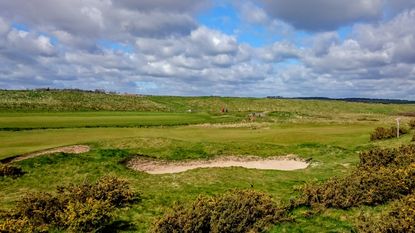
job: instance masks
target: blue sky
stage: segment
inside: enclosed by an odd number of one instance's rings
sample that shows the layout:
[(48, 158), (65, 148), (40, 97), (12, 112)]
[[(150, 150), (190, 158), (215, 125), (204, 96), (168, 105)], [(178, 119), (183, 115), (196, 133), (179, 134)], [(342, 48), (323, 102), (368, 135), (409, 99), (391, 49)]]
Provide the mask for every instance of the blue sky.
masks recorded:
[(357, 97), (415, 99), (414, 89), (415, 85), (415, 49), (415, 2), (411, 0), (372, 0), (351, 2), (340, 0), (223, 0), (145, 0), (137, 1), (63, 0), (57, 5), (55, 1), (45, 0), (31, 2), (16, 0), (12, 1), (0, 1), (0, 89), (21, 89), (45, 87), (62, 88), (103, 89), (120, 92), (160, 95), (185, 95), (264, 96), (275, 95), (291, 97), (296, 96)]

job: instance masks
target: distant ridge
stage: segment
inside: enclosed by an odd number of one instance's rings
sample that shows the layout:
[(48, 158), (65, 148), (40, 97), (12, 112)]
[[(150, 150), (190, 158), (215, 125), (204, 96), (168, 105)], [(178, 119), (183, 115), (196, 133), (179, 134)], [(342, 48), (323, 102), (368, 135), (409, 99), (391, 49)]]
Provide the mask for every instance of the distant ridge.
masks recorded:
[[(395, 99), (368, 98), (341, 98), (319, 97), (294, 97), (272, 96), (267, 96), (266, 99), (277, 99), (296, 100), (294, 99), (303, 100), (316, 100), (339, 101), (349, 102), (366, 103), (370, 103), (393, 104), (415, 104), (415, 100)], [(74, 88), (61, 88), (63, 89), (55, 88), (43, 88), (29, 89), (15, 90), (1, 89), (0, 87), (0, 92), (11, 92), (15, 91), (20, 92), (47, 92), (75, 93), (94, 94), (115, 95), (120, 96), (151, 97), (162, 97), (162, 96), (147, 94), (142, 94), (122, 93), (113, 91), (109, 91), (102, 89), (89, 90)], [(172, 97), (181, 97), (185, 98), (187, 97), (191, 97), (195, 98), (200, 97), (239, 98), (256, 98), (260, 99), (264, 97), (242, 97), (222, 96), (212, 95), (210, 96), (169, 96)], [(163, 97), (168, 97), (167, 95)]]
[(366, 98), (339, 98), (319, 97), (292, 97), (272, 96), (267, 96), (267, 98), (274, 99), (290, 99), (311, 100), (324, 100), (341, 101), (350, 102), (371, 103), (392, 104), (415, 104), (415, 101), (406, 100), (398, 99), (386, 99)]

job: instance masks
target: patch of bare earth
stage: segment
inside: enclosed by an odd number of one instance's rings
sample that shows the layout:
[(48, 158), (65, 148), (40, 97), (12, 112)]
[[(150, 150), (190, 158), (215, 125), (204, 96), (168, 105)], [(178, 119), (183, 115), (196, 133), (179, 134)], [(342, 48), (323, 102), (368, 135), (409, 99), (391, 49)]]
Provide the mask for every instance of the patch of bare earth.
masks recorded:
[(304, 169), (308, 167), (309, 163), (301, 159), (294, 155), (288, 155), (286, 156), (280, 157), (261, 158), (252, 156), (246, 157), (241, 157), (231, 156), (218, 158), (210, 160), (204, 160), (180, 162), (161, 161), (137, 157), (129, 161), (127, 165), (131, 169), (144, 172), (151, 174), (161, 174), (178, 173), (197, 168), (213, 168), (236, 167), (242, 167), (251, 169), (272, 170), (282, 170), (286, 171)]
[(75, 145), (71, 146), (67, 146), (54, 148), (31, 153), (24, 154), (20, 156), (15, 157), (11, 162), (19, 161), (39, 156), (48, 154), (59, 153), (67, 153), (76, 154), (85, 153), (90, 151), (90, 147), (86, 145)]
[(215, 123), (217, 124), (207, 123), (201, 124), (189, 126), (189, 127), (208, 128), (242, 128), (261, 129), (269, 129), (272, 124), (267, 122), (240, 122), (238, 123)]

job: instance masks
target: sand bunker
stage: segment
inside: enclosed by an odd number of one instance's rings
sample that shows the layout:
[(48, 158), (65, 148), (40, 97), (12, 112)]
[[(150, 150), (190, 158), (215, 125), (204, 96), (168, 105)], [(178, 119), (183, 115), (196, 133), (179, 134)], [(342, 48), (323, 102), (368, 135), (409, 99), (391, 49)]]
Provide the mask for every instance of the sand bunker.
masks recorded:
[(256, 157), (225, 157), (211, 160), (201, 161), (177, 162), (163, 162), (139, 158), (133, 159), (128, 162), (128, 167), (138, 171), (142, 171), (151, 174), (161, 174), (178, 173), (197, 168), (209, 168), (242, 167), (251, 169), (274, 170), (282, 170), (286, 171), (304, 169), (308, 167), (309, 163), (306, 162), (293, 155), (281, 157), (275, 157), (264, 159)]
[(86, 145), (74, 145), (72, 146), (58, 147), (56, 148), (48, 149), (32, 153), (25, 154), (14, 158), (9, 162), (12, 162), (19, 161), (35, 157), (48, 154), (59, 153), (69, 153), (76, 154), (85, 153), (90, 151), (90, 147)]

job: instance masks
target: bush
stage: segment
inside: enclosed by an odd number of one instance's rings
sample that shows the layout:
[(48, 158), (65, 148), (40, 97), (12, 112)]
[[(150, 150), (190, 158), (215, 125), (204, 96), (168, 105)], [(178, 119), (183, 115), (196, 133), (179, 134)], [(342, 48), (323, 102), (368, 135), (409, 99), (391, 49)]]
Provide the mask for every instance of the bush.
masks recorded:
[(85, 202), (81, 202), (77, 201), (73, 202), (68, 202), (63, 212), (60, 212), (60, 216), (61, 225), (68, 229), (68, 231), (73, 232), (91, 232), (99, 230), (105, 227), (106, 224), (110, 222), (113, 216), (112, 212), (115, 208), (109, 202), (98, 200), (92, 198), (88, 198)]
[(58, 193), (66, 197), (70, 200), (81, 202), (85, 202), (91, 198), (95, 200), (100, 201), (109, 202), (113, 206), (120, 207), (126, 204), (131, 203), (138, 200), (139, 196), (133, 193), (128, 184), (125, 180), (122, 180), (115, 177), (109, 177), (107, 176), (102, 178), (93, 184), (89, 183), (85, 183), (78, 185), (70, 185), (66, 187), (58, 187)]
[(286, 208), (280, 207), (268, 196), (259, 192), (251, 190), (234, 190), (220, 196), (212, 197), (200, 197), (189, 206), (175, 206), (171, 212), (166, 214), (156, 221), (151, 232), (159, 233), (164, 232), (211, 232), (215, 233), (222, 232), (259, 232), (264, 230), (268, 225), (286, 220), (288, 220)]
[(415, 129), (415, 119), (411, 119), (408, 124), (410, 129)]
[(389, 211), (384, 212), (379, 219), (375, 219), (371, 217), (364, 216), (360, 218), (360, 222), (358, 224), (358, 228), (360, 232), (374, 232), (379, 233), (386, 232), (415, 232), (415, 194), (411, 194), (400, 200), (394, 203), (392, 207)]
[[(393, 138), (397, 136), (397, 129), (394, 125), (393, 127), (390, 127), (389, 129), (381, 127), (376, 128), (374, 132), (373, 131), (371, 135), (370, 138), (371, 141), (386, 139)], [(409, 130), (403, 127), (400, 127), (399, 130), (400, 135), (403, 135), (409, 133)]]
[(384, 203), (387, 201), (397, 199), (412, 192), (415, 188), (415, 164), (404, 168), (398, 168), (400, 169), (381, 167), (376, 169), (368, 170), (364, 169), (354, 170), (351, 175), (343, 178), (333, 178), (322, 184), (311, 184), (305, 185), (302, 189), (302, 194), (298, 201), (297, 205), (316, 206), (330, 207), (344, 209), (357, 206), (366, 205), (372, 206)]
[(385, 149), (375, 148), (368, 151), (361, 152), (359, 155), (360, 159), (359, 168), (368, 168), (368, 169), (376, 167), (386, 166), (393, 162), (396, 157), (397, 151), (394, 149)]
[(12, 165), (6, 164), (1, 164), (0, 162), (0, 176), (3, 176), (18, 177), (24, 174), (23, 170), (20, 168)]
[(24, 196), (17, 204), (15, 208), (15, 216), (19, 217), (22, 219), (27, 219), (27, 222), (34, 226), (50, 225), (51, 224), (59, 225), (60, 221), (59, 218), (58, 213), (63, 211), (65, 207), (65, 204), (63, 199), (57, 196), (47, 193), (40, 192), (38, 193), (29, 193)]
[(415, 162), (415, 145), (404, 145), (399, 148), (395, 149), (385, 149), (375, 148), (365, 152), (359, 154), (360, 159), (359, 168), (368, 169), (376, 168), (384, 166), (388, 166), (403, 167), (407, 166)]
[(111, 221), (112, 217), (112, 213), (115, 208), (125, 205), (133, 201), (138, 200), (138, 196), (131, 191), (128, 185), (125, 181), (112, 177), (104, 177), (93, 184), (70, 185), (66, 187), (59, 187), (57, 194), (43, 193), (28, 193), (18, 202), (14, 210), (6, 215), (6, 220), (0, 226), (0, 232), (13, 232), (16, 224), (22, 229), (32, 229), (31, 232), (45, 232), (54, 229), (65, 229), (74, 232), (87, 232), (99, 230)]
[[(24, 218), (20, 219), (7, 219), (2, 223), (0, 223), (0, 232), (3, 233), (9, 233), (7, 232), (17, 233), (36, 232), (35, 227), (30, 224), (27, 219), (28, 218)], [(37, 232), (43, 232), (38, 230), (37, 230)]]

